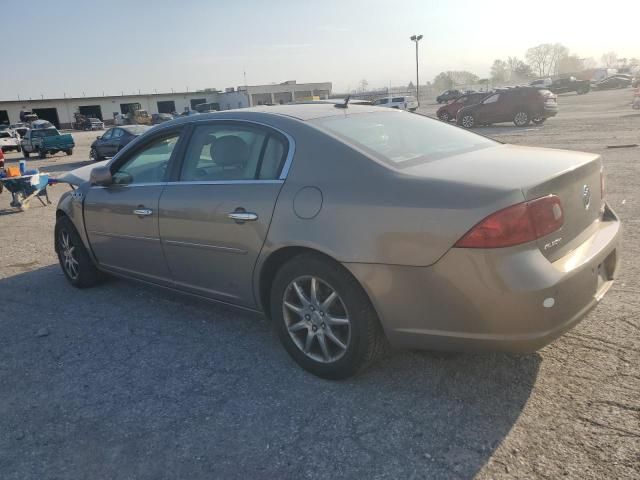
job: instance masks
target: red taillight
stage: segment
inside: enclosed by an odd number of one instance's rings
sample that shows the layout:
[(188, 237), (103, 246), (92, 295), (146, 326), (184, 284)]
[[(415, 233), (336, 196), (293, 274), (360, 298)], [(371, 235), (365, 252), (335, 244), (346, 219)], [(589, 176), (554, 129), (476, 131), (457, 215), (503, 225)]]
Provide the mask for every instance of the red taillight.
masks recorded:
[(559, 197), (552, 195), (517, 204), (499, 211), (487, 217), (475, 226), (456, 243), (454, 247), (465, 248), (498, 248), (512, 246), (532, 241), (558, 230), (563, 224), (563, 211)]

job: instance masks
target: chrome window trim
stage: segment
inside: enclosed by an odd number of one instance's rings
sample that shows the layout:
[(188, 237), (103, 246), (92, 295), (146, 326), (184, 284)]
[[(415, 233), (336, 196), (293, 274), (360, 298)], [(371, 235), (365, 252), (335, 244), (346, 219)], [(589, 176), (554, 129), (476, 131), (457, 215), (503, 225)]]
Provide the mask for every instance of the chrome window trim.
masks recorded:
[(240, 185), (255, 184), (283, 184), (285, 180), (278, 179), (266, 180), (253, 179), (249, 180), (238, 180), (216, 181), (183, 181), (167, 182), (166, 185), (231, 185), (236, 184)]
[[(215, 122), (228, 123), (243, 123), (256, 125), (273, 130), (283, 135), (288, 141), (288, 151), (280, 174), (278, 179), (283, 181), (287, 178), (294, 156), (296, 147), (296, 143), (292, 136), (286, 132), (278, 128), (263, 122), (241, 119), (221, 119), (210, 119), (194, 120), (188, 123), (193, 125), (213, 123)], [(275, 181), (272, 178), (267, 180), (254, 180), (260, 182), (268, 181), (269, 182)], [(244, 180), (232, 181), (233, 182), (239, 182)], [(176, 182), (179, 183), (190, 183), (188, 182)], [(226, 184), (231, 182), (222, 182)]]

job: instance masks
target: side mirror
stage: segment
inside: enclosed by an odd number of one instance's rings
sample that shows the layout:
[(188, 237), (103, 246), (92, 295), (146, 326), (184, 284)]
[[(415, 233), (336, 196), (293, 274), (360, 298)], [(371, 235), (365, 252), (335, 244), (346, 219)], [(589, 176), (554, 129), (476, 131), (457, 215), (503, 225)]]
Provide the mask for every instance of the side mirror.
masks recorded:
[(96, 139), (99, 140), (103, 137), (101, 136), (97, 136)]
[(92, 185), (107, 186), (111, 185), (113, 183), (113, 179), (109, 168), (105, 166), (102, 166), (93, 168), (90, 175), (90, 182)]

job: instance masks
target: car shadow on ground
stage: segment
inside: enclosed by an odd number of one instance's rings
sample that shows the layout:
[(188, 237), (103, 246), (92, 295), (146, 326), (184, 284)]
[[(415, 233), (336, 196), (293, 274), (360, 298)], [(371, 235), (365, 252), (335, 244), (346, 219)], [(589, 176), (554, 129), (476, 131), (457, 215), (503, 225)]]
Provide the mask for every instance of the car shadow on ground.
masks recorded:
[(90, 478), (96, 471), (106, 478), (212, 478), (471, 478), (482, 468), (512, 428), (530, 396), (539, 368), (539, 355), (394, 353), (356, 378), (339, 382), (324, 381), (304, 372), (291, 361), (277, 341), (269, 322), (259, 315), (122, 280), (110, 280), (95, 288), (80, 290), (69, 287), (57, 265), (26, 271), (34, 266), (18, 264), (4, 266), (13, 275), (0, 280), (1, 329), (0, 356), (3, 397), (0, 407), (0, 459), (5, 474), (17, 478)]

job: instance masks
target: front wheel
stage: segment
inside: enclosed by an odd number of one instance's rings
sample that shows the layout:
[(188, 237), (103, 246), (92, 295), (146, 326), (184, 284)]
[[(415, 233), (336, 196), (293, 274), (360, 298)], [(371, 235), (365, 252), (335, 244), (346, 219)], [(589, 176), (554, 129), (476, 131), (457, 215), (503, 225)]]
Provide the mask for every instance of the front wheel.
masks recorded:
[(529, 125), (529, 124), (531, 120), (528, 113), (525, 111), (517, 111), (514, 116), (513, 123), (518, 127), (523, 127)]
[(288, 353), (302, 368), (319, 377), (330, 379), (341, 379), (349, 377), (364, 369), (384, 353), (387, 344), (376, 314), (365, 292), (355, 279), (340, 264), (313, 254), (305, 254), (293, 258), (278, 271), (271, 290), (271, 315), (281, 341)]
[(93, 161), (97, 161), (102, 160), (103, 157), (100, 156), (96, 148), (94, 147), (93, 146), (90, 150), (90, 159)]
[(474, 116), (470, 114), (466, 114), (462, 116), (460, 123), (464, 128), (469, 128), (469, 129), (474, 127), (476, 122)]
[(55, 236), (55, 250), (58, 256), (59, 262), (64, 274), (67, 279), (74, 287), (81, 288), (91, 287), (101, 281), (102, 275), (96, 267), (90, 257), (82, 241), (73, 224), (67, 216), (62, 216), (57, 219), (54, 232)]
[(449, 112), (442, 112), (439, 116), (440, 120), (445, 121), (443, 122), (448, 122), (450, 121), (450, 117), (448, 113)]

